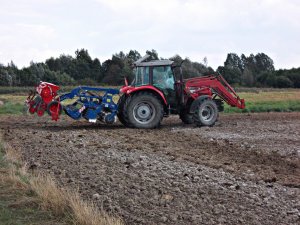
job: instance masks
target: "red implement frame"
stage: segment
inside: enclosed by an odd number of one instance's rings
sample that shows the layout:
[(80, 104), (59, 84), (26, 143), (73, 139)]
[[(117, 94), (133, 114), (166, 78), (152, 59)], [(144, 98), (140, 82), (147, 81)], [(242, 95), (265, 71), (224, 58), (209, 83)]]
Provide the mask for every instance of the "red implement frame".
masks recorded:
[(26, 101), (25, 102), (27, 105), (31, 114), (33, 114), (36, 112), (38, 116), (43, 116), (44, 112), (47, 111), (51, 115), (52, 119), (53, 120), (57, 121), (59, 119), (59, 115), (61, 111), (61, 106), (59, 97), (57, 97), (57, 91), (60, 89), (59, 86), (46, 82), (40, 82), (40, 84), (36, 87), (36, 91), (31, 91)]

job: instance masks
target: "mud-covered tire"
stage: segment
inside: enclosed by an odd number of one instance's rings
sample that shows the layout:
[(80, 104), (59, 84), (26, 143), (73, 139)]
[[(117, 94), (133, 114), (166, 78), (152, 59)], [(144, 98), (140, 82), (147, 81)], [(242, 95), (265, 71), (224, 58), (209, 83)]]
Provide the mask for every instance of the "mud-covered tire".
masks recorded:
[(164, 112), (163, 106), (160, 99), (154, 94), (149, 92), (139, 92), (131, 97), (126, 99), (123, 110), (124, 118), (126, 125), (130, 127), (139, 128), (150, 129), (159, 127), (161, 122), (163, 118)]
[(192, 124), (194, 123), (193, 114), (188, 113), (187, 110), (182, 110), (184, 111), (180, 112), (179, 116), (183, 123), (188, 124)]
[(126, 101), (126, 97), (127, 97), (124, 93), (120, 98), (118, 102), (118, 111), (117, 116), (120, 122), (124, 125), (128, 127), (129, 126), (128, 121), (125, 120), (124, 110), (124, 106)]
[(213, 126), (218, 119), (219, 112), (218, 114), (218, 108), (216, 104), (213, 100), (209, 99), (207, 99), (198, 103), (197, 107), (196, 105), (196, 110), (194, 114), (193, 115), (194, 123), (198, 126)]

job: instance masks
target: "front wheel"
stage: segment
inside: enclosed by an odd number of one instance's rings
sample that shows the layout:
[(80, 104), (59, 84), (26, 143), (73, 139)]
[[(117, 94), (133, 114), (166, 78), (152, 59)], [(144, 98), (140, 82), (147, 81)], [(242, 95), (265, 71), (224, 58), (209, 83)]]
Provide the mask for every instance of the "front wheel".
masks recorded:
[(164, 113), (163, 106), (159, 98), (152, 93), (146, 92), (140, 92), (130, 98), (127, 98), (125, 103), (124, 108), (125, 121), (129, 121), (127, 125), (137, 128), (154, 128), (159, 127)]
[(196, 125), (199, 126), (213, 126), (217, 120), (218, 118), (218, 109), (216, 104), (213, 100), (209, 99), (203, 101), (198, 103), (195, 113), (193, 114), (193, 118)]

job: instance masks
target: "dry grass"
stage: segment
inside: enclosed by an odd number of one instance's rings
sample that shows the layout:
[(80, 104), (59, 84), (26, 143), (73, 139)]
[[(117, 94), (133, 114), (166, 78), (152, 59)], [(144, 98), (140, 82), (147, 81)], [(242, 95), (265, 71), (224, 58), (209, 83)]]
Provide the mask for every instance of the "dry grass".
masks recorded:
[[(3, 145), (5, 152), (5, 158), (9, 161), (13, 163), (19, 163), (23, 160), (22, 159), (21, 155), (19, 151), (17, 151), (11, 147), (11, 146), (6, 143), (3, 144)], [(0, 139), (1, 141), (1, 136)]]
[(26, 95), (22, 95), (8, 94), (0, 94), (0, 100), (7, 102), (12, 102), (19, 103), (23, 104), (27, 98), (27, 96)]
[(41, 198), (42, 202), (42, 207), (45, 209), (49, 209), (54, 212), (58, 216), (66, 216), (71, 217), (74, 224), (85, 225), (123, 225), (122, 221), (118, 218), (111, 217), (106, 213), (100, 210), (95, 206), (93, 202), (83, 201), (77, 192), (75, 192), (68, 190), (63, 190), (58, 187), (53, 179), (49, 176), (40, 174), (30, 180), (31, 187), (36, 194)]
[[(6, 153), (5, 158), (8, 163), (7, 176), (5, 176), (1, 173), (0, 179), (9, 179), (17, 189), (30, 190), (34, 192), (39, 200), (39, 203), (43, 210), (49, 210), (57, 216), (67, 218), (72, 224), (83, 225), (122, 225), (123, 223), (120, 218), (113, 217), (101, 210), (97, 208), (93, 202), (83, 201), (77, 192), (60, 189), (55, 182), (55, 180), (48, 175), (41, 174), (35, 175), (28, 172), (26, 165), (23, 164), (21, 160), (21, 155), (7, 144), (3, 145)], [(0, 141), (1, 143), (1, 136)]]
[(57, 186), (53, 179), (49, 176), (39, 174), (39, 175), (36, 176), (31, 178), (29, 182), (32, 189), (39, 197), (41, 200), (41, 205), (44, 210), (51, 210), (55, 215), (59, 216), (63, 216), (69, 213), (68, 201), (66, 199), (64, 191), (60, 190)]
[(98, 209), (94, 204), (90, 202), (86, 202), (82, 201), (78, 193), (71, 192), (70, 191), (68, 195), (69, 197), (70, 206), (72, 210), (75, 217), (75, 223), (83, 225), (122, 225), (123, 223), (121, 219), (109, 216), (108, 214)]

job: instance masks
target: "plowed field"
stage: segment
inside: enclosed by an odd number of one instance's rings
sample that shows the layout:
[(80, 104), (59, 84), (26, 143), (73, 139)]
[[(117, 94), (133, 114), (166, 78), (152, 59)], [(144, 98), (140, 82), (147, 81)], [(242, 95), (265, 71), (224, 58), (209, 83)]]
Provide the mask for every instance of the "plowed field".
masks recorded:
[(29, 116), (0, 116), (0, 128), (6, 142), (22, 153), (23, 158), (31, 170), (41, 171), (52, 174), (61, 186), (77, 189), (85, 199), (93, 199), (98, 206), (111, 213), (122, 217), (126, 224), (286, 224), (300, 224), (300, 113), (261, 113), (258, 114), (221, 115), (218, 123), (213, 127), (205, 127), (197, 128), (192, 125), (183, 125), (177, 117), (164, 118), (161, 128), (152, 130), (127, 129), (118, 123), (113, 125), (91, 124), (84, 121), (74, 121), (63, 116), (59, 122), (52, 122), (49, 117), (40, 118)]

